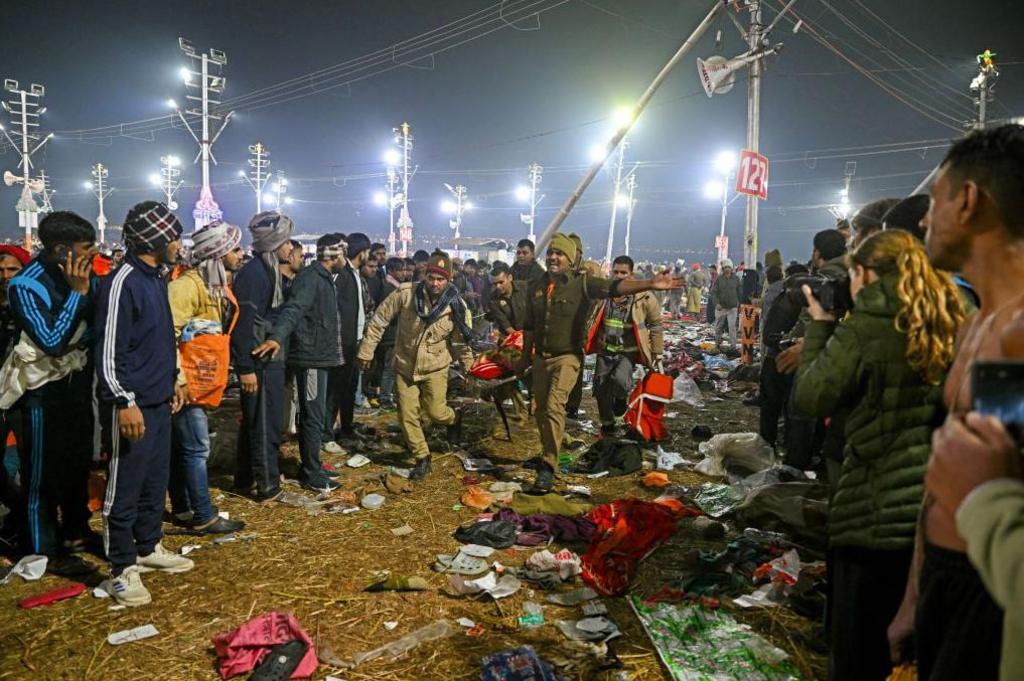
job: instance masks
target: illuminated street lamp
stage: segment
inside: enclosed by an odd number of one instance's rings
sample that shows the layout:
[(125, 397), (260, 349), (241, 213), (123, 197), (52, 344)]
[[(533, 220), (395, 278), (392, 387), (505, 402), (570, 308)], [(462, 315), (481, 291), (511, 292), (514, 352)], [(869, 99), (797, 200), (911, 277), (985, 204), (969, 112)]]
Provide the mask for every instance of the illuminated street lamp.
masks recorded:
[(729, 183), (738, 158), (735, 151), (722, 151), (715, 158), (713, 165), (719, 177), (707, 181), (704, 186), (704, 194), (709, 200), (721, 200), (721, 214), (720, 231), (716, 241), (719, 263), (728, 257), (728, 240), (725, 234), (725, 230), (729, 200)]

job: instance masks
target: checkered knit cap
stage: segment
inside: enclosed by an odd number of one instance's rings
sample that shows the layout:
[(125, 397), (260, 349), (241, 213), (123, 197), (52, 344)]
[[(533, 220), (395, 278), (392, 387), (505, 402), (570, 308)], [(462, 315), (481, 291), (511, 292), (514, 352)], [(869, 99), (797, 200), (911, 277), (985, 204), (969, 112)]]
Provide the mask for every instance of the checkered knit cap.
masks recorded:
[(123, 227), (123, 239), (129, 250), (136, 253), (153, 252), (180, 238), (183, 231), (182, 224), (164, 203), (147, 201), (135, 205), (127, 214)]

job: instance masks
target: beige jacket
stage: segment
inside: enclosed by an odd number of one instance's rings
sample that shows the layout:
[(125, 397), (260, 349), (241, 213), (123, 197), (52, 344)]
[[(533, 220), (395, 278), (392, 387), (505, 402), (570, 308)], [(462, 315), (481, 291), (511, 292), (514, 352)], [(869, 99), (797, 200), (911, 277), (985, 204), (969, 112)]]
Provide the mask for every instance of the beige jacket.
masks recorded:
[[(371, 319), (358, 351), (358, 359), (365, 361), (372, 361), (377, 346), (391, 322), (397, 317), (397, 331), (395, 340), (394, 369), (408, 381), (420, 381), (433, 372), (447, 369), (455, 356), (451, 335), (457, 331), (449, 310), (445, 310), (433, 324), (427, 326), (416, 312), (414, 298), (415, 283), (403, 283), (382, 302)], [(458, 357), (467, 370), (473, 358), (468, 347), (463, 346)]]

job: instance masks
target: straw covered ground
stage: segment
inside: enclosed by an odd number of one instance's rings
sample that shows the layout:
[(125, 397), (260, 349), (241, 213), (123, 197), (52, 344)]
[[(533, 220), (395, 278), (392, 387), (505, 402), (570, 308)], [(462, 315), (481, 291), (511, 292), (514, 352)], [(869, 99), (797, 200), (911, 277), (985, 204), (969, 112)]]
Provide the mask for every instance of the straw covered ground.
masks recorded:
[[(398, 659), (380, 659), (349, 670), (321, 664), (314, 679), (478, 679), (482, 655), (529, 643), (568, 679), (668, 679), (625, 598), (606, 599), (610, 616), (624, 635), (608, 644), (614, 655), (601, 659), (575, 651), (551, 622), (557, 619), (578, 619), (576, 609), (545, 605), (546, 625), (526, 631), (516, 624), (525, 600), (543, 602), (545, 593), (524, 588), (504, 600), (459, 598), (446, 593), (448, 577), (430, 571), (437, 554), (456, 553), (455, 527), (476, 517), (475, 510), (456, 506), (465, 487), (463, 466), (453, 454), (435, 457), (434, 475), (409, 494), (389, 494), (378, 481), (385, 467), (402, 463), (396, 436), (388, 435), (368, 466), (356, 469), (341, 466), (342, 459), (324, 458), (341, 467), (343, 489), (356, 494), (378, 492), (388, 497), (384, 507), (347, 514), (318, 513), (283, 504), (263, 506), (228, 492), (230, 480), (215, 474), (211, 483), (218, 508), (248, 523), (239, 541), (214, 545), (211, 539), (177, 535), (166, 536), (165, 545), (176, 550), (184, 544), (202, 544), (193, 554), (197, 568), (183, 575), (148, 574), (144, 579), (155, 600), (150, 607), (110, 611), (111, 601), (87, 594), (53, 606), (24, 611), (15, 607), (21, 598), (62, 585), (63, 579), (49, 575), (31, 584), (14, 577), (0, 592), (0, 679), (219, 679), (210, 636), (233, 629), (258, 614), (276, 610), (292, 612), (315, 641), (322, 660), (345, 661), (358, 652), (373, 649), (441, 618), (451, 621), (457, 632), (449, 638), (421, 645)], [(816, 625), (784, 608), (736, 613), (737, 617), (789, 653), (805, 679), (824, 678), (824, 659), (804, 644), (818, 635)], [(500, 464), (521, 462), (540, 450), (534, 428), (514, 425), (514, 442), (506, 442), (493, 406), (479, 403), (466, 411), (467, 450)], [(665, 450), (693, 453), (696, 447), (689, 434), (694, 423), (705, 423), (717, 433), (754, 430), (757, 410), (743, 407), (735, 393), (698, 411), (680, 404), (671, 423), (673, 435)], [(705, 542), (684, 527), (672, 539), (644, 560), (632, 589), (647, 596), (681, 573), (682, 555), (692, 548), (720, 548), (726, 541)], [(592, 486), (594, 504), (629, 496), (651, 499), (659, 493), (639, 485), (639, 476), (570, 480)], [(363, 590), (381, 571), (425, 577), (430, 591), (368, 593)], [(157, 637), (113, 647), (106, 642), (107, 634), (151, 623), (160, 631)], [(490, 560), (519, 566), (530, 553), (498, 552)], [(482, 635), (470, 636), (454, 621), (463, 616), (483, 626)], [(697, 473), (671, 472), (672, 482), (691, 484), (705, 479)], [(386, 415), (366, 419), (384, 433), (394, 416)], [(225, 410), (219, 430), (232, 428), (234, 415)], [(408, 524), (415, 532), (395, 537), (390, 530)], [(589, 416), (597, 412), (589, 395), (583, 405)], [(293, 443), (285, 446), (286, 457), (298, 458)], [(576, 429), (588, 442), (594, 437)]]

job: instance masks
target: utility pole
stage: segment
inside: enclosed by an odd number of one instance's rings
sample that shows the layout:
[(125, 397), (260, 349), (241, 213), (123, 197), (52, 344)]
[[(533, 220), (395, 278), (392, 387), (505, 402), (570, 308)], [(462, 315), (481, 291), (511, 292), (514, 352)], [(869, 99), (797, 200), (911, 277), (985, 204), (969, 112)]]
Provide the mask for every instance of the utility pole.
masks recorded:
[(165, 202), (168, 208), (173, 211), (177, 209), (178, 205), (173, 196), (183, 183), (179, 178), (181, 174), (179, 167), (181, 162), (177, 156), (171, 155), (160, 156), (161, 166), (161, 173), (157, 180), (166, 198)]
[(40, 116), (46, 111), (45, 107), (40, 107), (40, 101), (45, 94), (44, 86), (32, 83), (27, 91), (21, 88), (17, 80), (5, 79), (4, 90), (9, 93), (7, 101), (0, 102), (1, 107), (10, 115), (13, 137), (8, 132), (6, 127), (0, 126), (8, 142), (19, 154), (20, 178), (13, 175), (5, 175), (5, 182), (9, 187), (15, 183), (22, 183), (22, 191), (16, 206), (19, 216), (19, 226), (25, 230), (25, 248), (31, 252), (32, 238), (32, 230), (37, 228), (39, 208), (31, 194), (39, 191), (40, 183), (31, 178), (32, 163), (30, 158), (53, 137), (52, 132), (44, 137), (38, 132)]
[(256, 194), (256, 213), (262, 212), (263, 189), (270, 178), (269, 168), (270, 164), (269, 151), (261, 141), (247, 147), (251, 157), (248, 161), (251, 169), (248, 175), (243, 171), (239, 171), (239, 175), (245, 179)]
[(457, 185), (453, 187), (446, 183), (444, 186), (452, 195), (455, 200), (454, 207), (454, 216), (449, 222), (450, 227), (454, 230), (454, 240), (460, 239), (460, 233), (464, 211), (473, 207), (468, 200), (468, 191), (466, 187), (462, 185)]
[[(764, 60), (764, 55), (756, 57), (751, 63), (748, 84), (747, 119), (747, 149), (755, 152), (759, 151), (760, 108), (761, 85)], [(744, 260), (750, 267), (757, 261), (758, 245), (758, 197), (747, 195), (747, 200), (744, 236)], [(750, 15), (750, 26), (747, 37), (750, 54), (756, 54), (762, 47), (763, 38), (762, 9), (761, 0), (748, 0), (748, 8)]]
[(271, 186), (271, 190), (274, 192), (275, 198), (275, 206), (278, 213), (282, 212), (282, 204), (289, 202), (289, 198), (283, 198), (283, 196), (287, 191), (288, 182), (283, 171), (279, 169), (276, 173), (276, 182)]
[(625, 245), (624, 254), (628, 256), (630, 249), (631, 226), (635, 205), (635, 201), (634, 196), (637, 185), (636, 176), (636, 169), (634, 169), (627, 178), (628, 200), (625, 237)]
[(618, 199), (621, 186), (625, 151), (628, 146), (628, 142), (624, 138), (618, 148), (618, 157), (616, 165), (612, 202), (612, 211), (609, 226), (606, 250), (605, 263), (610, 266), (611, 261), (617, 215)]
[(978, 73), (972, 81), (970, 87), (971, 91), (976, 93), (975, 103), (977, 111), (977, 118), (973, 128), (978, 129), (984, 129), (987, 121), (987, 103), (993, 100), (995, 82), (998, 78), (999, 72), (994, 63), (994, 58), (996, 54), (987, 49), (982, 53), (977, 55)]
[(406, 122), (399, 127), (393, 129), (395, 136), (395, 142), (399, 145), (402, 156), (402, 169), (401, 174), (402, 190), (400, 203), (401, 207), (398, 221), (399, 231), (399, 238), (402, 244), (401, 257), (408, 257), (409, 245), (412, 241), (413, 227), (413, 222), (410, 216), (408, 207), (409, 199), (409, 185), (412, 173), (411, 164), (411, 155), (414, 139), (411, 133), (411, 126)]
[(530, 182), (530, 191), (529, 195), (530, 207), (530, 212), (528, 216), (521, 216), (522, 220), (527, 223), (529, 229), (527, 238), (532, 242), (536, 243), (535, 229), (536, 209), (540, 201), (537, 197), (537, 190), (542, 180), (543, 168), (540, 164), (534, 162), (528, 167)]
[[(201, 119), (201, 136), (197, 135), (186, 119), (181, 109), (172, 101), (181, 121), (199, 146), (199, 151), (195, 162), (201, 162), (202, 172), (202, 186), (193, 213), (196, 230), (222, 217), (222, 213), (212, 194), (210, 183), (210, 162), (217, 163), (212, 153), (212, 147), (225, 128), (233, 113), (221, 114), (211, 112), (211, 107), (222, 103), (218, 100), (212, 99), (210, 95), (221, 95), (227, 82), (221, 71), (226, 64), (226, 53), (211, 47), (208, 53), (197, 54), (191, 41), (179, 37), (179, 47), (190, 59), (191, 67), (183, 67), (181, 71), (188, 90), (187, 99), (194, 103), (186, 112)], [(220, 122), (215, 134), (210, 121)], [(196, 94), (192, 94), (194, 87)]]
[(386, 194), (389, 213), (389, 221), (388, 254), (396, 254), (395, 210), (397, 206), (396, 192), (398, 181), (398, 177), (395, 167), (388, 165), (387, 170)]
[(104, 200), (115, 190), (107, 185), (108, 176), (109, 176), (108, 168), (101, 163), (96, 163), (92, 168), (91, 173), (93, 180), (85, 183), (86, 187), (92, 190), (98, 201), (99, 211), (97, 219), (97, 223), (99, 239), (100, 244), (105, 243), (105, 232), (107, 221), (104, 210)]
[(47, 214), (53, 212), (53, 208), (51, 198), (54, 192), (51, 188), (50, 178), (46, 174), (44, 169), (40, 169), (39, 178), (41, 185), (42, 206), (40, 212)]

